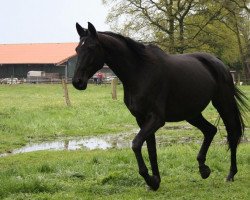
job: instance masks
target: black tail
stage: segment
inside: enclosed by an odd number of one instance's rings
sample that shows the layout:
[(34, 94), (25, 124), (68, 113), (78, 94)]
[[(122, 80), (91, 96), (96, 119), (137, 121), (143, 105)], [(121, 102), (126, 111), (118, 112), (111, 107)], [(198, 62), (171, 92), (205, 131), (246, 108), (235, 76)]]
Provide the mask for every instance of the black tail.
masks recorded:
[(236, 106), (237, 104), (236, 108), (237, 112), (240, 122), (242, 134), (244, 133), (245, 126), (244, 119), (249, 111), (249, 105), (247, 104), (248, 100), (247, 96), (236, 86), (234, 86), (234, 91), (235, 91), (234, 95), (236, 100)]
[[(231, 149), (230, 143), (235, 143), (235, 142), (239, 143), (244, 133), (245, 126), (244, 119), (246, 116), (247, 111), (249, 111), (249, 107), (247, 103), (248, 99), (244, 93), (236, 86), (234, 85), (233, 80), (231, 74), (229, 70), (220, 59), (207, 54), (195, 54), (196, 58), (203, 63), (217, 82), (218, 86), (218, 94), (215, 95), (212, 101), (213, 104), (219, 112), (227, 129), (229, 128), (230, 130), (227, 130), (228, 134), (228, 142)], [(225, 116), (229, 109), (233, 112), (229, 114), (232, 117)], [(238, 130), (231, 130), (236, 128)], [(225, 106), (225, 101), (227, 102)], [(218, 125), (218, 120), (216, 125)]]

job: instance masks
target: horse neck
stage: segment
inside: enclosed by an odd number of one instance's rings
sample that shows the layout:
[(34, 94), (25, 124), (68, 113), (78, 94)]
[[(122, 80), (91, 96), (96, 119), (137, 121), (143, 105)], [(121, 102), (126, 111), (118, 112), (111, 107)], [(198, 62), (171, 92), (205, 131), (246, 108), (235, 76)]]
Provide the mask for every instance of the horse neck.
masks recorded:
[(105, 53), (105, 62), (116, 75), (122, 82), (124, 86), (128, 86), (132, 85), (135, 86), (136, 74), (138, 75), (138, 73), (136, 73), (139, 69), (135, 67), (138, 65), (138, 60), (133, 53), (124, 43), (124, 42), (120, 41), (117, 39), (110, 36), (105, 35), (101, 35), (103, 36), (99, 37)]

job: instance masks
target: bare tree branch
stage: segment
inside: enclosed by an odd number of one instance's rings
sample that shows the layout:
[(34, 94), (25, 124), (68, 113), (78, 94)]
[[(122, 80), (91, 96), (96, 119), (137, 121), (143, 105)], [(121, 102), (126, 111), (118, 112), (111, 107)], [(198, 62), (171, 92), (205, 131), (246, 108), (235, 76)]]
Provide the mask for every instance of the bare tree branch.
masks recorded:
[(135, 2), (131, 1), (131, 5), (132, 4), (137, 8), (141, 10), (143, 15), (148, 19), (151, 24), (157, 27), (161, 30), (169, 34), (170, 34), (170, 33), (169, 29), (166, 28), (159, 24), (156, 20), (152, 19), (152, 18), (148, 12), (148, 11), (144, 6), (143, 8), (140, 0), (140, 5), (136, 4)]
[(201, 31), (203, 31), (204, 28), (217, 17), (218, 17), (218, 16), (221, 12), (223, 8), (222, 5), (219, 10), (214, 13), (209, 19), (210, 20), (206, 20), (208, 21), (201, 27), (200, 26), (200, 30), (193, 36), (193, 40), (194, 39), (199, 35)]
[(247, 4), (250, 4), (250, 2), (245, 1), (247, 0), (242, 0), (243, 5), (239, 3), (239, 2), (235, 0), (230, 0), (235, 3), (239, 8), (244, 9), (248, 12), (250, 13), (250, 7), (247, 6)]

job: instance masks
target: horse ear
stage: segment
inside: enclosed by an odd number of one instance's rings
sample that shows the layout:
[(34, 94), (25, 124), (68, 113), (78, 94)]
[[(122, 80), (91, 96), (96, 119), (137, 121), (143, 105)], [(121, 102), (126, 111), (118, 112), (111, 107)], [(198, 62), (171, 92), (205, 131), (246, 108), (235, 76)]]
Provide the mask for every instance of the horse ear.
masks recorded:
[(97, 32), (94, 26), (94, 25), (89, 22), (88, 23), (88, 29), (92, 36), (97, 37), (98, 37), (97, 34)]
[(80, 24), (76, 23), (76, 28), (78, 33), (80, 37), (84, 37), (85, 36), (86, 38), (88, 31), (82, 27), (81, 26)]

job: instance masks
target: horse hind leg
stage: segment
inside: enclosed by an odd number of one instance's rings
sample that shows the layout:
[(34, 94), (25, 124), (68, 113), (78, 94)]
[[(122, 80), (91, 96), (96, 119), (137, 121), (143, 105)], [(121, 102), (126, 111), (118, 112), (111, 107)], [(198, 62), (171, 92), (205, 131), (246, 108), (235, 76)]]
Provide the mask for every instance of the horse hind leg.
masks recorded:
[(240, 141), (242, 134), (242, 126), (240, 118), (240, 112), (237, 106), (236, 101), (233, 94), (229, 92), (228, 92), (215, 97), (212, 101), (212, 103), (214, 106), (218, 111), (223, 121), (226, 128), (228, 142), (231, 153), (231, 164), (229, 173), (227, 177), (227, 181), (234, 181), (234, 177), (238, 170), (237, 169), (237, 161), (236, 159), (237, 147)]
[(211, 172), (210, 168), (206, 165), (205, 166), (206, 157), (209, 147), (217, 131), (217, 128), (210, 123), (200, 114), (199, 116), (193, 119), (189, 120), (187, 120), (190, 124), (200, 129), (204, 136), (204, 139), (201, 147), (197, 157), (197, 160), (199, 164), (199, 171), (202, 178), (204, 179), (208, 178)]

